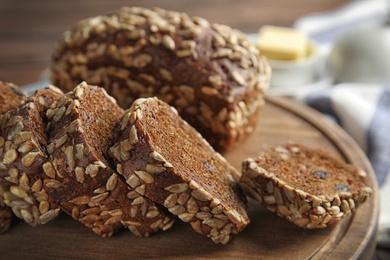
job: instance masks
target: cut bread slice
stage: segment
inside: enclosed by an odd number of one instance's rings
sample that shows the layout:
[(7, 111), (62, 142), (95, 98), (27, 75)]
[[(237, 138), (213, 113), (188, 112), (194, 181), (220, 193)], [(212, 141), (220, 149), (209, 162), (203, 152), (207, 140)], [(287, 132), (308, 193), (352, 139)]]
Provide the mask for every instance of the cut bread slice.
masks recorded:
[(138, 193), (134, 192), (110, 166), (106, 158), (112, 137), (112, 131), (114, 126), (121, 118), (123, 111), (112, 97), (108, 96), (104, 89), (96, 86), (90, 86), (85, 83), (81, 83), (72, 91), (64, 95), (47, 113), (50, 122), (48, 128), (49, 143), (47, 147), (51, 161), (43, 165), (46, 176), (44, 186), (51, 200), (59, 205), (62, 210), (91, 229), (100, 236), (109, 237), (123, 225), (138, 236), (146, 236), (159, 230), (166, 230), (172, 225), (173, 219), (165, 212), (163, 208)]
[(239, 178), (239, 173), (201, 137), (199, 133), (179, 116), (175, 109), (157, 98), (140, 99), (135, 101), (130, 109), (126, 111), (121, 122), (116, 128), (116, 142), (110, 149), (110, 155), (120, 172), (125, 178), (127, 183), (137, 192), (166, 207), (171, 212), (185, 222), (189, 222), (196, 231), (209, 237), (215, 242), (225, 244), (230, 240), (231, 236), (243, 230), (249, 222), (244, 203), (238, 186), (235, 181)]
[[(8, 82), (4, 82), (0, 81), (0, 113), (1, 115), (10, 110), (14, 108), (24, 102), (26, 95), (19, 87), (12, 83)], [(6, 231), (9, 227), (11, 223), (12, 217), (12, 212), (10, 208), (4, 204), (3, 200), (4, 190), (0, 184), (0, 233)]]
[(242, 168), (241, 186), (248, 195), (262, 203), (266, 208), (300, 227), (309, 229), (318, 228), (325, 228), (333, 225), (356, 210), (358, 206), (367, 200), (372, 192), (369, 180), (364, 171), (321, 149), (312, 149), (302, 145), (291, 143), (275, 147), (270, 149), (257, 158), (249, 158), (243, 161)]
[(0, 142), (2, 148), (0, 152), (0, 184), (2, 191), (3, 202), (12, 209), (16, 216), (24, 220), (28, 223), (33, 226), (44, 224), (53, 219), (58, 215), (60, 210), (54, 204), (50, 204), (46, 193), (42, 188), (42, 165), (47, 161), (48, 157), (45, 149), (47, 140), (45, 132), (46, 122), (45, 112), (52, 103), (64, 94), (57, 88), (50, 86), (43, 90), (38, 90), (32, 95), (25, 99), (21, 105), (7, 112), (1, 116)]

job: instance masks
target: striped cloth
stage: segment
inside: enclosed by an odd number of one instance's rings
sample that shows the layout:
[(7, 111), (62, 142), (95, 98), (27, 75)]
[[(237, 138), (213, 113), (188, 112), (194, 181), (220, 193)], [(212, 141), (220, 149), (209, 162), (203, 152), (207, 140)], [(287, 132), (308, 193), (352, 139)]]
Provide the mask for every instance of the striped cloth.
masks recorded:
[[(304, 92), (296, 95), (297, 100), (301, 101), (323, 113), (329, 118), (335, 121), (349, 133), (365, 152), (373, 167), (380, 187), (381, 208), (377, 246), (381, 248), (390, 248), (390, 204), (384, 198), (390, 197), (390, 85), (382, 84), (350, 83), (343, 83), (335, 85), (329, 85), (322, 88)], [(362, 0), (360, 1), (353, 1), (336, 11), (325, 13), (315, 14), (301, 18), (294, 24), (295, 28), (305, 32), (322, 47), (330, 49), (335, 40), (346, 31), (358, 25), (370, 22), (382, 23), (389, 19), (390, 0)]]
[(390, 86), (382, 85), (372, 85), (352, 83), (337, 84), (336, 86), (311, 93), (306, 96), (303, 101), (310, 106), (323, 113), (336, 122), (350, 134), (365, 152), (374, 169), (380, 189), (381, 205), (381, 211), (379, 223), (378, 246), (390, 248), (390, 203), (383, 198), (390, 197), (390, 91)]
[(305, 101), (308, 105), (324, 113), (332, 118), (344, 128), (355, 140), (366, 153), (374, 169), (379, 185), (383, 186), (390, 169), (390, 90), (387, 86), (358, 84), (354, 83), (337, 84), (334, 88), (329, 88), (308, 94)]

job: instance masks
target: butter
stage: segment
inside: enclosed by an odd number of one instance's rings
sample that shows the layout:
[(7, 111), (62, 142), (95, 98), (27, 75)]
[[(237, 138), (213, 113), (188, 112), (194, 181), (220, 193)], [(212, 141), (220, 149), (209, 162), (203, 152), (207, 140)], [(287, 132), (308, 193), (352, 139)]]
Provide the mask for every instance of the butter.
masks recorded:
[(303, 33), (293, 29), (289, 28), (272, 26), (265, 26), (260, 29), (259, 36), (258, 47), (260, 50), (261, 54), (272, 60), (284, 60), (289, 61), (300, 60), (304, 59), (308, 56), (309, 52), (309, 41), (307, 35)]

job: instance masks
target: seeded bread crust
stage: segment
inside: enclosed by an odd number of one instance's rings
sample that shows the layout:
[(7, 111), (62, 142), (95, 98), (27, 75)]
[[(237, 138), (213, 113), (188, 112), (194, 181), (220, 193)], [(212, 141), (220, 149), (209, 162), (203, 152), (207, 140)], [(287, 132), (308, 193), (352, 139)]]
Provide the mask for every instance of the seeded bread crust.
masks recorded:
[(11, 224), (12, 220), (12, 212), (10, 208), (1, 202), (0, 203), (0, 233), (7, 231)]
[(249, 221), (241, 195), (234, 178), (238, 179), (238, 172), (202, 138), (200, 134), (179, 116), (174, 108), (157, 98), (137, 99), (116, 127), (118, 135), (116, 142), (110, 149), (110, 155), (128, 184), (137, 192), (166, 207), (170, 212), (191, 225), (196, 231), (209, 237), (216, 243), (226, 244), (230, 239), (232, 234), (236, 234), (245, 228)]
[(48, 129), (49, 143), (47, 147), (51, 161), (43, 165), (43, 169), (46, 174), (44, 186), (51, 199), (58, 204), (62, 210), (91, 229), (100, 236), (109, 237), (122, 226), (126, 227), (137, 236), (143, 237), (159, 230), (167, 230), (173, 223), (172, 218), (157, 205), (129, 188), (118, 174), (111, 169), (106, 159), (106, 154), (110, 145), (112, 129), (124, 112), (109, 95), (101, 88), (81, 83), (72, 91), (63, 96), (53, 107), (46, 112), (50, 121)]
[(152, 9), (134, 7), (121, 9), (104, 16), (99, 16), (80, 21), (72, 30), (66, 31), (53, 52), (51, 68), (51, 79), (54, 84), (67, 91), (83, 80), (104, 87), (108, 93), (118, 100), (118, 104), (125, 109), (129, 108), (132, 102), (139, 97), (150, 97), (155, 96), (175, 107), (181, 116), (201, 133), (215, 149), (222, 151), (228, 150), (253, 131), (264, 103), (264, 95), (269, 85), (271, 71), (265, 59), (259, 55), (259, 51), (243, 34), (224, 25), (212, 24), (199, 17), (191, 18), (186, 14), (156, 8)]
[(332, 226), (355, 211), (363, 203), (367, 201), (372, 192), (369, 180), (364, 171), (344, 162), (339, 158), (321, 149), (312, 149), (299, 144), (287, 144), (272, 148), (257, 158), (249, 158), (243, 161), (242, 170), (241, 184), (247, 195), (262, 203), (266, 208), (300, 227), (310, 229)]
[(27, 94), (21, 90), (18, 86), (10, 82), (4, 82), (0, 81), (0, 114), (2, 114), (20, 105), (24, 102), (25, 99)]
[(2, 198), (5, 204), (11, 208), (15, 215), (33, 226), (44, 224), (53, 219), (58, 215), (60, 210), (54, 204), (50, 204), (46, 193), (42, 188), (42, 175), (41, 168), (48, 158), (45, 148), (47, 139), (45, 134), (46, 120), (45, 113), (49, 106), (63, 94), (58, 88), (50, 86), (46, 89), (37, 91), (25, 100), (22, 105), (11, 110), (2, 115), (0, 119), (1, 126), (0, 133), (0, 144), (2, 148), (0, 152), (0, 184), (2, 191)]
[[(26, 97), (26, 95), (19, 87), (12, 83), (8, 82), (4, 82), (0, 81), (0, 114), (4, 114), (6, 112), (23, 103)], [(5, 232), (9, 227), (11, 223), (12, 219), (12, 212), (10, 208), (4, 204), (3, 200), (3, 195), (5, 191), (3, 190), (0, 184), (0, 233)]]

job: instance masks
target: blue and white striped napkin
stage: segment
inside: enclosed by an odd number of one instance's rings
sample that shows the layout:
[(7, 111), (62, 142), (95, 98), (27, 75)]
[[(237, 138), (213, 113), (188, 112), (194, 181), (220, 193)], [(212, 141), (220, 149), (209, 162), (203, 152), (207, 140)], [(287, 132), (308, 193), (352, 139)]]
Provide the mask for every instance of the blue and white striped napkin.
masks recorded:
[(381, 209), (379, 223), (378, 246), (390, 248), (390, 204), (385, 198), (390, 197), (390, 86), (382, 85), (372, 85), (352, 83), (337, 84), (333, 87), (310, 93), (305, 97), (304, 102), (333, 119), (350, 134), (365, 152), (373, 167), (380, 187)]
[[(334, 120), (350, 134), (366, 154), (374, 169), (380, 187), (381, 209), (379, 222), (378, 247), (390, 248), (390, 204), (384, 199), (390, 197), (390, 85), (382, 84), (352, 83), (344, 83), (333, 85), (330, 83), (319, 90), (315, 89), (294, 95), (298, 100), (305, 103), (323, 113)], [(306, 32), (312, 40), (327, 48), (331, 48), (334, 42), (345, 32), (354, 27), (370, 22), (382, 23), (389, 19), (390, 9), (390, 0), (362, 0), (360, 1), (353, 1), (336, 11), (327, 13), (315, 14), (301, 18), (293, 25), (296, 29)]]

